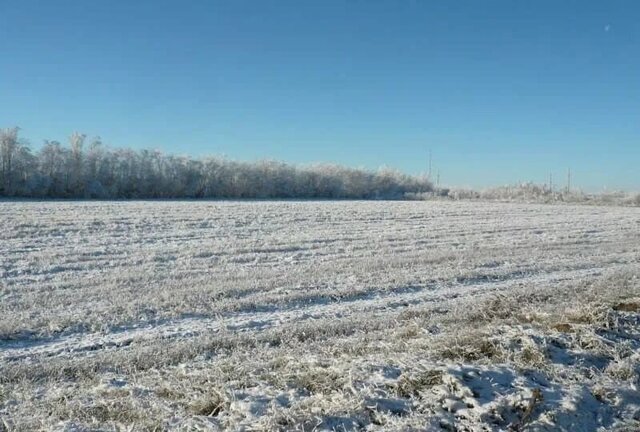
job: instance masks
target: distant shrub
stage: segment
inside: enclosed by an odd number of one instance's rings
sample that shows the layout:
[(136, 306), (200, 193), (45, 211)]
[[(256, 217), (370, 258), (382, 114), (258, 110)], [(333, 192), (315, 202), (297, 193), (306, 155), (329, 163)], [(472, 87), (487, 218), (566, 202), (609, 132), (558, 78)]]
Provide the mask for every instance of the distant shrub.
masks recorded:
[[(453, 189), (447, 192), (447, 196), (452, 199), (457, 200), (462, 200), (477, 199), (491, 201), (496, 201), (535, 202), (546, 203), (559, 202), (581, 204), (614, 205), (621, 205), (640, 206), (640, 193), (633, 194), (621, 191), (616, 191), (588, 194), (578, 190), (566, 191), (567, 190), (559, 191), (552, 190), (546, 185), (542, 185), (529, 182), (520, 184), (500, 186), (479, 191), (467, 189)], [(432, 194), (428, 197), (434, 197), (436, 194)]]

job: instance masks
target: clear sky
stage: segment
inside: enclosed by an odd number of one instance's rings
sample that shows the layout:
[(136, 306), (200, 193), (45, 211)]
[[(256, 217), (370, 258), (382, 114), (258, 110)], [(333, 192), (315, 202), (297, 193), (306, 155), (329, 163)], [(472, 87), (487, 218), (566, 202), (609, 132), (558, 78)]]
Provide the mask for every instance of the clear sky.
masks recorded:
[(552, 171), (557, 183), (564, 182), (567, 166), (573, 169), (575, 183), (587, 190), (607, 188), (640, 189), (640, 1), (634, 0), (376, 1), (174, 0), (0, 0), (0, 126), (20, 126), (36, 150), (45, 138), (63, 140), (74, 130), (101, 137), (112, 147), (155, 148), (174, 153), (198, 155), (211, 154), (246, 160), (268, 158), (300, 163), (327, 161), (371, 168), (387, 165), (412, 173), (426, 172), (429, 148), (433, 153), (433, 171), (440, 171), (443, 184), (480, 187), (526, 180), (545, 182)]

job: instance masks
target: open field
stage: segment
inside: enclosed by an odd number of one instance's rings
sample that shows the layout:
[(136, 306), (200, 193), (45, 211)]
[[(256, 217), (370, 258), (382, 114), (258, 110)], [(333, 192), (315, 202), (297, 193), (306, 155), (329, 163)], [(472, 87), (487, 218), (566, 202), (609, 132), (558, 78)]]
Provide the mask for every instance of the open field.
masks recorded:
[(0, 430), (451, 430), (640, 430), (640, 208), (452, 202), (148, 202), (0, 202)]

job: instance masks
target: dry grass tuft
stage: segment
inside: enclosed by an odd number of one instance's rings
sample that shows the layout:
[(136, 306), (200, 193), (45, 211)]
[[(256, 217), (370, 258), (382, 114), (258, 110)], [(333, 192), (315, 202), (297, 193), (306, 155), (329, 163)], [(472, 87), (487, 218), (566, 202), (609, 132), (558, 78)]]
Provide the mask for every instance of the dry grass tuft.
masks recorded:
[(228, 406), (229, 402), (228, 398), (221, 392), (216, 390), (214, 390), (193, 402), (189, 407), (189, 411), (193, 413), (193, 414), (210, 417), (214, 417), (220, 414)]
[(541, 369), (547, 365), (547, 357), (543, 349), (539, 345), (529, 341), (522, 348), (517, 354), (514, 359), (517, 366), (521, 368), (532, 368)]
[(443, 372), (440, 370), (429, 370), (412, 373), (403, 373), (398, 380), (395, 387), (396, 392), (398, 396), (407, 398), (417, 396), (426, 389), (443, 383)]
[(347, 377), (339, 370), (314, 366), (310, 366), (294, 372), (290, 373), (289, 378), (289, 384), (295, 388), (303, 389), (307, 391), (311, 394), (331, 394), (343, 390), (347, 383)]
[(440, 348), (438, 352), (439, 357), (447, 360), (469, 362), (475, 362), (483, 360), (490, 360), (493, 362), (498, 362), (502, 361), (506, 358), (504, 349), (500, 344), (500, 342), (491, 338), (486, 335), (469, 332), (454, 339), (451, 344)]
[(559, 332), (564, 333), (570, 333), (574, 331), (574, 329), (571, 324), (563, 322), (562, 323), (558, 323), (551, 326), (551, 328)]
[(640, 312), (640, 301), (631, 301), (629, 302), (622, 302), (617, 304), (613, 306), (613, 310), (617, 311), (626, 312)]
[(624, 360), (620, 361), (612, 361), (607, 367), (605, 371), (608, 375), (616, 379), (623, 381), (635, 381), (638, 377), (638, 372), (634, 366), (632, 362)]

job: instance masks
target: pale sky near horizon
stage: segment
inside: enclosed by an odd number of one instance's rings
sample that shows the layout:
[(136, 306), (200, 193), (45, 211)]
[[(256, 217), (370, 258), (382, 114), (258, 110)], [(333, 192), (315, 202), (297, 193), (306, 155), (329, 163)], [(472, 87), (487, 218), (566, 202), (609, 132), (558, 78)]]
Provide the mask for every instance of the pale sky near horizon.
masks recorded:
[(572, 168), (575, 185), (586, 190), (617, 189), (640, 190), (640, 4), (636, 1), (382, 1), (346, 0), (342, 1), (72, 0), (0, 0), (0, 127), (19, 125), (36, 150), (45, 138), (63, 141), (73, 130), (100, 136), (111, 147), (154, 148), (178, 154), (220, 155), (243, 160), (270, 158), (296, 163), (323, 161), (370, 168), (386, 165), (411, 173), (426, 172), (429, 149), (433, 154), (433, 171), (440, 171), (443, 185), (482, 187), (522, 181), (546, 182), (552, 171), (556, 185), (564, 182), (568, 166)]

